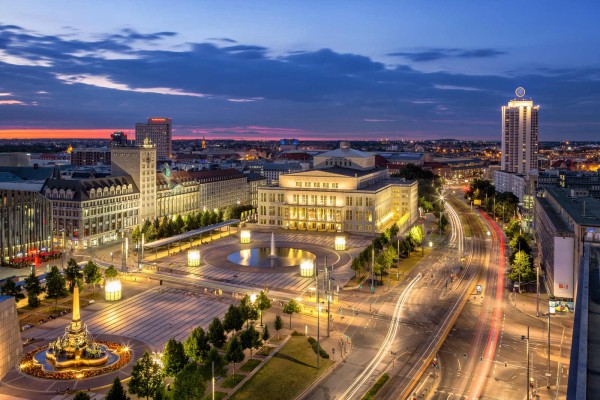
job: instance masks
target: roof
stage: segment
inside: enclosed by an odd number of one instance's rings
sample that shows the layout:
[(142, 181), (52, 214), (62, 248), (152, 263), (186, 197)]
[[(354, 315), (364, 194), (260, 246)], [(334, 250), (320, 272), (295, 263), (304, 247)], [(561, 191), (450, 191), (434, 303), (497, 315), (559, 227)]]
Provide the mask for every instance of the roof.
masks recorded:
[(252, 172), (245, 172), (244, 174), (248, 179), (248, 181), (253, 181), (266, 180), (267, 178), (260, 174)]
[(89, 193), (90, 189), (95, 189), (114, 186), (128, 185), (132, 184), (133, 194), (140, 193), (132, 177), (128, 175), (121, 176), (116, 176), (99, 178), (83, 179), (48, 179), (42, 189), (43, 192), (47, 188), (60, 190), (61, 189), (65, 190), (70, 189), (75, 193), (72, 199), (66, 199), (64, 200), (81, 201), (85, 201), (90, 200)]
[(147, 249), (157, 248), (163, 246), (173, 243), (189, 239), (206, 232), (239, 223), (241, 221), (238, 219), (233, 219), (204, 227), (169, 237), (144, 244), (144, 248)]
[(366, 152), (348, 147), (346, 148), (340, 148), (320, 154), (315, 157), (346, 158), (352, 157), (355, 158), (370, 158), (374, 156), (372, 153)]
[(409, 160), (413, 161), (422, 159), (424, 157), (424, 153), (420, 152), (386, 152), (384, 153), (379, 153), (379, 155), (383, 157), (387, 160), (391, 162), (396, 161)]
[(0, 296), (0, 302), (6, 301), (14, 298), (13, 296), (1, 295)]
[(6, 172), (11, 173), (15, 175), (24, 180), (37, 181), (44, 181), (49, 178), (56, 177), (60, 170), (57, 166), (49, 167), (4, 167), (0, 167), (0, 172)]
[(0, 189), (12, 190), (29, 191), (40, 192), (43, 186), (43, 183), (37, 182), (21, 181), (16, 182), (0, 182)]
[(580, 226), (591, 226), (600, 227), (600, 200), (588, 196), (584, 197), (571, 197), (571, 189), (567, 189), (551, 187), (544, 187), (546, 193), (556, 201), (569, 216), (573, 220)]
[(328, 176), (332, 174), (344, 176), (349, 177), (360, 177), (378, 172), (385, 170), (385, 168), (375, 168), (368, 170), (360, 170), (349, 168), (341, 167), (333, 167), (322, 169), (314, 169), (306, 171), (302, 171), (290, 174), (288, 176), (293, 175), (324, 176)]
[(16, 175), (10, 172), (0, 172), (0, 182), (18, 182), (22, 181), (22, 179)]

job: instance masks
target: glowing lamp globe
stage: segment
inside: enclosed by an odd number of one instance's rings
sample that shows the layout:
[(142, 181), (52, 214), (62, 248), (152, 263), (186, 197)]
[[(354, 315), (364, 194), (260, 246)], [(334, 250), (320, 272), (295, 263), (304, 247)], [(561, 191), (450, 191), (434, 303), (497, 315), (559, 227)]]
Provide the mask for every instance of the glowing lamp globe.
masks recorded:
[(246, 244), (250, 243), (251, 237), (251, 232), (248, 230), (242, 230), (240, 234), (240, 243), (242, 244)]
[(116, 301), (121, 299), (122, 287), (121, 282), (119, 278), (110, 278), (106, 280), (105, 289), (105, 299), (108, 301)]
[(340, 251), (344, 251), (346, 248), (346, 240), (345, 236), (336, 236), (335, 241), (335, 250)]
[(300, 275), (303, 277), (312, 277), (314, 274), (314, 265), (313, 261), (309, 260), (305, 260), (301, 262), (300, 267)]
[(191, 267), (196, 267), (200, 265), (200, 251), (198, 250), (189, 250), (187, 254), (187, 265)]

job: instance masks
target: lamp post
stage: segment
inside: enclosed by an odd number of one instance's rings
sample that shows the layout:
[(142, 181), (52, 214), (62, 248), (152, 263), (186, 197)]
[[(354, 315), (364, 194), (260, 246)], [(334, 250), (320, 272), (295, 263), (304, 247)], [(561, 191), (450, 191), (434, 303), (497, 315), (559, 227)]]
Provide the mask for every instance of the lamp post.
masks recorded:
[(372, 254), (371, 273), (371, 292), (373, 295), (374, 291), (374, 258), (375, 254), (374, 245), (372, 245)]
[(317, 288), (316, 292), (317, 318), (317, 352), (316, 356), (317, 360), (317, 370), (319, 370), (320, 366), (320, 356), (319, 352), (320, 348), (320, 311), (319, 288), (318, 265), (316, 262), (315, 267), (315, 272)]
[(440, 238), (442, 234), (442, 218), (444, 210), (444, 201), (445, 199), (443, 194), (442, 193), (439, 197), (440, 202), (442, 207), (441, 206), (439, 222)]

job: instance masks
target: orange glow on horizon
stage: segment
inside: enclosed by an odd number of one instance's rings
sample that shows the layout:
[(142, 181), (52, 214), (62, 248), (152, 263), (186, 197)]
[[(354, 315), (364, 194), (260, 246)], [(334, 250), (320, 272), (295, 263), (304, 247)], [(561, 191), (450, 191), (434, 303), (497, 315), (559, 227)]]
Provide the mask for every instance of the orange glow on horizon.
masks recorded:
[(117, 128), (113, 129), (0, 129), (0, 139), (110, 139), (110, 134), (116, 131), (123, 131), (128, 133), (133, 131), (130, 129)]

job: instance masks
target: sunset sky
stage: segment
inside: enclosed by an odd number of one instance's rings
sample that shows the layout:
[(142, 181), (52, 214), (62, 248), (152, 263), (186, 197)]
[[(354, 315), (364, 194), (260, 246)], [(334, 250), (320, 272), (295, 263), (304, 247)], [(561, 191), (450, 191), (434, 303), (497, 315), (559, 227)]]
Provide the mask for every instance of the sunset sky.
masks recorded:
[(131, 131), (136, 123), (151, 117), (173, 117), (174, 137), (241, 138), (375, 138), (408, 139), (433, 138), (500, 139), (500, 107), (513, 97), (515, 88), (522, 85), (534, 101), (540, 105), (540, 140), (597, 140), (600, 136), (600, 43), (599, 1), (558, 2), (390, 1), (108, 1), (19, 1), (0, 4), (0, 138), (25, 137), (107, 137), (115, 130)]

